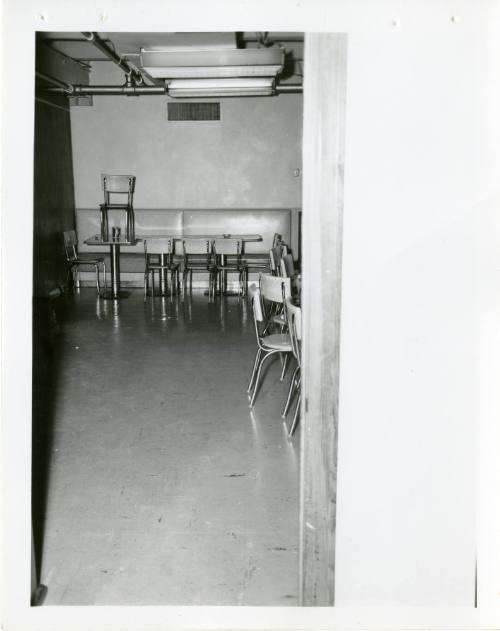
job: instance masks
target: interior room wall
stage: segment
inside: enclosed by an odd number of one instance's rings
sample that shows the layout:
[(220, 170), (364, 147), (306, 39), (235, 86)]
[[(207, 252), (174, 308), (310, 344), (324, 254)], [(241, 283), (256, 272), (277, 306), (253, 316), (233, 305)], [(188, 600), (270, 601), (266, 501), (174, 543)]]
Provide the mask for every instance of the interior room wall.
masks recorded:
[[(284, 94), (276, 97), (230, 98), (221, 99), (221, 121), (172, 122), (167, 120), (167, 98), (163, 96), (124, 97), (120, 96), (95, 96), (93, 107), (73, 107), (71, 112), (76, 208), (94, 208), (101, 200), (100, 173), (131, 173), (137, 177), (134, 207), (139, 208), (292, 208), (301, 206), (301, 177), (294, 175), (294, 169), (301, 169), (302, 94)], [(124, 74), (110, 62), (94, 62), (91, 75), (91, 84), (121, 85), (124, 81)]]
[(66, 270), (62, 241), (62, 231), (74, 228), (75, 216), (70, 119), (68, 104), (65, 97), (51, 97), (43, 101), (37, 100), (35, 107), (35, 145), (33, 215), (34, 219), (33, 244), (33, 290), (35, 296), (46, 297), (50, 291), (63, 284)]

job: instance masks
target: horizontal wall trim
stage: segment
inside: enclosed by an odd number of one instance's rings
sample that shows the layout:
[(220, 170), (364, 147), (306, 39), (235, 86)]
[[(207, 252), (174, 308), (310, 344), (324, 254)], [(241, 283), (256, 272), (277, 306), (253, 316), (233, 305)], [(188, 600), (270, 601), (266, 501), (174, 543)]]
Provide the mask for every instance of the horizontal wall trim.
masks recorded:
[[(120, 275), (120, 284), (125, 287), (139, 288), (143, 288), (144, 276), (144, 272), (122, 272)], [(80, 282), (82, 287), (95, 287), (95, 272), (86, 272), (80, 271)], [(208, 273), (205, 278), (201, 273), (197, 278), (193, 278), (192, 286), (196, 289), (208, 289)], [(227, 285), (230, 290), (237, 289), (239, 285), (238, 281), (228, 278)], [(250, 273), (248, 280), (249, 284), (257, 281), (259, 277), (258, 273)], [(108, 288), (110, 284), (110, 275), (108, 270), (107, 277)], [(101, 285), (103, 285), (102, 276), (101, 272)], [(170, 284), (170, 279), (167, 280)]]
[[(231, 212), (238, 211), (246, 211), (246, 212), (254, 210), (270, 212), (274, 211), (278, 212), (287, 211), (301, 211), (302, 207), (261, 207), (251, 206), (249, 207), (218, 207), (208, 208), (202, 207), (198, 208), (170, 207), (148, 207), (138, 208), (134, 207), (134, 213), (152, 211), (162, 211), (169, 212), (173, 211), (194, 212), (200, 212), (223, 211)], [(100, 203), (99, 201), (94, 208), (76, 208), (76, 212), (90, 212), (95, 213)]]

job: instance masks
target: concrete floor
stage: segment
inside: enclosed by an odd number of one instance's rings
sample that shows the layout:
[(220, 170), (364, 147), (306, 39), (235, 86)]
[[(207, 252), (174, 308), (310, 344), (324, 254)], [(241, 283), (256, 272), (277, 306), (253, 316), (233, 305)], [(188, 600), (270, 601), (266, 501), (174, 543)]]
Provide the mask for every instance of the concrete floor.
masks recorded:
[(150, 299), (144, 305), (141, 290), (134, 290), (129, 298), (118, 302), (98, 300), (92, 288), (65, 298), (58, 339), (52, 393), (53, 398), (46, 499), (42, 513), (44, 534), (40, 579), (48, 588), (46, 605), (297, 605), (298, 571), (298, 505), (299, 433), (290, 442), (280, 415), (289, 383), (279, 383), (279, 361), (269, 368), (253, 412), (249, 411), (246, 389), (255, 350), (251, 305), (241, 304), (232, 296), (210, 304), (201, 291), (186, 299)]

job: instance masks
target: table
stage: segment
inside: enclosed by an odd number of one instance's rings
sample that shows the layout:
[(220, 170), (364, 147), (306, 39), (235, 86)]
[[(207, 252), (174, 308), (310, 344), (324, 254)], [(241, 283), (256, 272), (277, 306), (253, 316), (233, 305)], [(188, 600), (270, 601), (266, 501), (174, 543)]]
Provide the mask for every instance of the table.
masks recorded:
[[(177, 241), (182, 241), (186, 239), (212, 241), (218, 240), (237, 241), (241, 241), (241, 254), (244, 254), (244, 242), (260, 242), (264, 239), (258, 234), (232, 234), (228, 233), (218, 234), (193, 234), (173, 232), (171, 233), (141, 234), (137, 236), (140, 240), (169, 239), (174, 243)], [(163, 268), (160, 272), (160, 295), (165, 295), (166, 285), (165, 271)], [(222, 293), (226, 295), (231, 294), (227, 290), (227, 273), (223, 271), (222, 274), (223, 284)], [(222, 267), (225, 265), (226, 257), (224, 254), (219, 254), (217, 263)], [(160, 255), (160, 264), (164, 265), (166, 255)], [(172, 250), (175, 252), (175, 245)]]
[(85, 240), (84, 243), (91, 246), (109, 246), (110, 250), (111, 268), (111, 290), (106, 291), (102, 296), (105, 299), (110, 299), (114, 300), (118, 299), (127, 298), (131, 292), (120, 290), (120, 246), (134, 246), (138, 243), (139, 239), (129, 240), (123, 239), (107, 240), (103, 240), (98, 234)]
[[(171, 239), (173, 242), (188, 239), (196, 239), (214, 241), (218, 239), (236, 241), (240, 241), (242, 245), (241, 253), (244, 254), (244, 242), (259, 242), (263, 240), (261, 235), (257, 234), (192, 234), (173, 232), (168, 233), (156, 233), (136, 235), (135, 239), (131, 241), (125, 239), (113, 240), (103, 240), (98, 234), (83, 241), (86, 245), (103, 247), (110, 246), (111, 270), (111, 290), (105, 292), (101, 295), (105, 299), (116, 299), (127, 298), (131, 292), (120, 290), (120, 246), (134, 246), (139, 242), (145, 240), (151, 240), (156, 238), (167, 239)], [(165, 294), (166, 285), (165, 270), (160, 271), (160, 293)], [(160, 255), (160, 262), (164, 263), (166, 255)]]

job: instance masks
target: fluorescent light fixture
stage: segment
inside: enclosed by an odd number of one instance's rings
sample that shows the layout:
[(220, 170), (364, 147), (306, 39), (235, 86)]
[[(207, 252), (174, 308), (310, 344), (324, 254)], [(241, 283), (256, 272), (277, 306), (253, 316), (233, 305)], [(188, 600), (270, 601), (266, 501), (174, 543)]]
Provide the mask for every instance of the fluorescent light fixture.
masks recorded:
[(245, 96), (271, 96), (274, 92), (274, 79), (271, 77), (247, 78), (191, 79), (175, 79), (166, 82), (169, 96), (176, 98), (189, 97), (206, 97)]
[(219, 78), (242, 77), (275, 77), (283, 70), (284, 62), (284, 52), (282, 48), (276, 47), (267, 48), (231, 49), (226, 48), (188, 49), (183, 50), (162, 48), (141, 49), (141, 65), (144, 71), (154, 78), (172, 79), (183, 78)]

